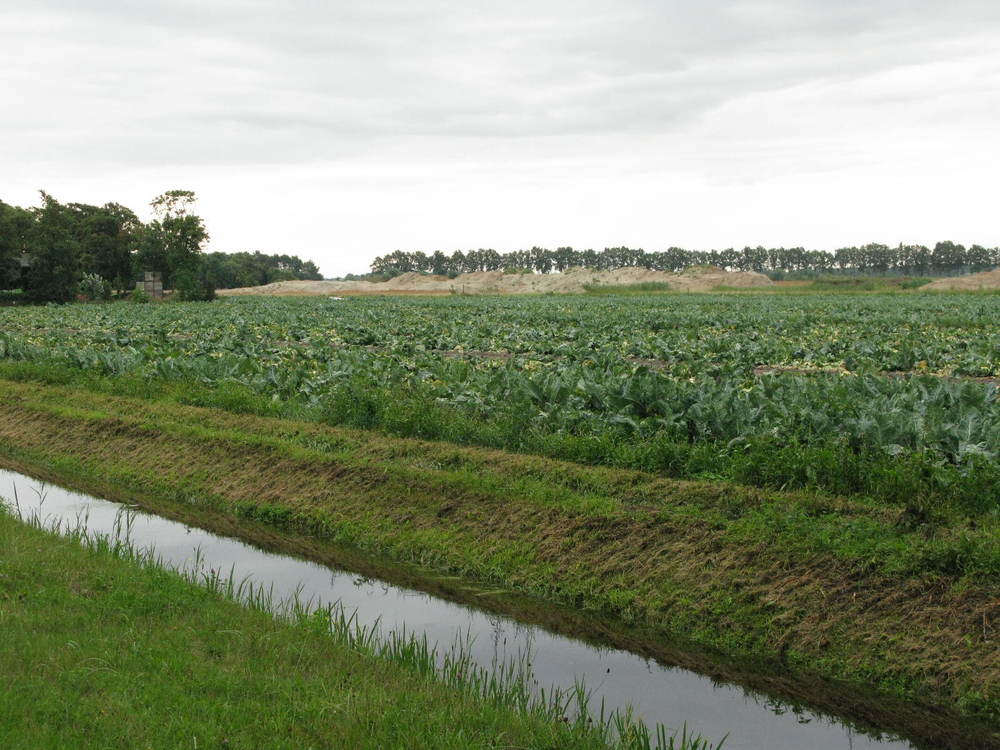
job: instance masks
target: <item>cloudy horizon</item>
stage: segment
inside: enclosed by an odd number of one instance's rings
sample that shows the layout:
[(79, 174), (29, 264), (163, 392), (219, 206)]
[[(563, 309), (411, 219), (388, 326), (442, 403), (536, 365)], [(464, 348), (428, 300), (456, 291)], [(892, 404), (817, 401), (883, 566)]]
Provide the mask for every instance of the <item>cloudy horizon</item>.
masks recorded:
[(651, 2), (399, 2), (340, 3), (239, 1), (126, 3), (45, 1), (0, 5), (0, 76), (7, 104), (0, 126), (0, 201), (35, 206), (40, 188), (67, 202), (122, 202), (147, 217), (149, 199), (170, 188), (194, 189), (212, 237), (211, 250), (292, 253), (315, 261), (328, 276), (365, 271), (373, 257), (395, 250), (515, 249), (537, 245), (719, 248), (761, 244), (828, 248), (870, 242), (931, 244), (941, 239), (1000, 246), (993, 192), (1000, 160), (1000, 4), (978, 0), (841, 2)]

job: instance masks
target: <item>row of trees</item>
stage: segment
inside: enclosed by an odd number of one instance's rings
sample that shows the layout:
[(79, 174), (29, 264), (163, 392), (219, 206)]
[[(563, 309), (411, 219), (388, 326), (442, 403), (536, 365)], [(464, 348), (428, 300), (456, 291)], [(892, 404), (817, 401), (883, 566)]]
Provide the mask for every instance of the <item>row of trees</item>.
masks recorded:
[(711, 265), (732, 271), (891, 274), (915, 276), (950, 275), (981, 271), (1000, 266), (1000, 248), (987, 248), (976, 244), (969, 247), (943, 240), (931, 248), (920, 245), (899, 245), (894, 247), (875, 243), (857, 247), (846, 247), (831, 251), (785, 248), (746, 247), (742, 249), (694, 251), (673, 247), (663, 251), (648, 252), (638, 248), (616, 247), (598, 251), (561, 247), (554, 250), (539, 247), (503, 253), (490, 249), (459, 251), (449, 254), (439, 251), (432, 253), (398, 251), (376, 258), (371, 265), (372, 274), (392, 276), (411, 271), (453, 276), (462, 273), (503, 270), (541, 273), (560, 272), (575, 267), (602, 270), (635, 266), (656, 270), (675, 272), (694, 265)]
[(266, 255), (259, 253), (203, 253), (203, 248), (209, 237), (204, 221), (192, 211), (197, 196), (191, 191), (170, 190), (151, 201), (153, 219), (145, 224), (128, 208), (114, 202), (99, 206), (76, 203), (62, 203), (42, 191), (40, 207), (23, 208), (0, 202), (0, 290), (22, 289), (26, 299), (33, 302), (68, 302), (83, 290), (90, 296), (130, 290), (143, 271), (157, 271), (163, 274), (164, 287), (175, 289), (181, 299), (211, 299), (216, 288), (229, 288), (297, 278), (321, 279), (316, 265), (288, 255)]
[(295, 280), (319, 280), (323, 278), (317, 266), (312, 261), (304, 261), (297, 256), (242, 252), (229, 253), (213, 252), (204, 255), (205, 274), (209, 281), (218, 289), (245, 287), (262, 285), (278, 281)]

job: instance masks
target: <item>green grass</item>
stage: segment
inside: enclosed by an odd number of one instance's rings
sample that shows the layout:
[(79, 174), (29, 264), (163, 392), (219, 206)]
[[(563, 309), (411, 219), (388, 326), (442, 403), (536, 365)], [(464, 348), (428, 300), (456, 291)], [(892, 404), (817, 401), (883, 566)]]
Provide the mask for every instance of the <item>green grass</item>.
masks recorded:
[[(713, 478), (768, 489), (802, 489), (875, 499), (887, 505), (906, 508), (917, 515), (950, 518), (996, 516), (1000, 479), (1000, 462), (988, 455), (968, 455), (960, 461), (947, 460), (930, 447), (891, 454), (877, 441), (844, 435), (828, 424), (824, 435), (799, 436), (776, 427), (756, 435), (693, 438), (654, 428), (643, 432), (594, 415), (562, 428), (553, 425), (554, 416), (541, 421), (523, 401), (499, 404), (485, 413), (440, 402), (431, 388), (419, 382), (404, 390), (348, 376), (318, 404), (306, 405), (298, 398), (279, 399), (233, 380), (212, 384), (196, 379), (143, 378), (135, 375), (106, 376), (98, 372), (30, 362), (0, 362), (0, 377), (25, 382), (71, 385), (106, 394), (223, 409), (237, 413), (315, 421), (333, 426), (377, 430), (395, 436), (447, 441), (583, 463), (646, 471), (681, 479)], [(892, 379), (852, 378), (819, 374), (814, 376), (766, 375), (768, 393), (755, 400), (784, 414), (796, 426), (827, 419), (822, 413), (809, 413), (810, 401), (825, 396), (831, 404), (869, 404), (876, 396), (885, 403), (885, 412), (874, 416), (873, 431), (907, 438), (913, 423), (941, 422), (943, 429), (955, 430), (955, 447), (988, 441), (988, 431), (964, 443), (957, 433), (964, 425), (983, 426), (974, 406), (954, 407), (964, 401), (993, 402), (979, 384), (949, 383), (936, 403), (908, 394), (910, 385), (898, 389)], [(720, 388), (717, 399), (705, 398), (706, 421), (731, 416), (747, 408), (747, 394), (739, 388)], [(682, 400), (697, 398), (683, 383), (676, 387)], [(927, 394), (943, 386), (940, 380), (921, 385)]]
[(918, 289), (934, 280), (930, 278), (892, 277), (853, 277), (825, 276), (813, 280), (808, 288), (817, 291), (883, 291)]
[(302, 419), (660, 473), (679, 478), (709, 476), (771, 488), (802, 488), (879, 498), (890, 504), (910, 504), (976, 515), (994, 510), (1000, 491), (1000, 405), (986, 380), (1000, 376), (1000, 327), (987, 298), (974, 295), (866, 294), (814, 294), (800, 297), (712, 295), (579, 295), (559, 298), (379, 299), (322, 300), (242, 299), (211, 305), (101, 305), (0, 309), (0, 375), (73, 384), (109, 393), (180, 401), (250, 413)]
[[(477, 669), (459, 649), (436, 666), (437, 655), (422, 641), (360, 628), (336, 608), (306, 609), (295, 602), (273, 603), (264, 592), (230, 583), (214, 575), (165, 569), (149, 554), (113, 537), (57, 536), (0, 509), (0, 673), (0, 746), (7, 748), (99, 747), (104, 748), (494, 748), (503, 747), (566, 748), (652, 747), (657, 739), (622, 717), (596, 726), (583, 715), (565, 722), (575, 694), (533, 700), (516, 663), (492, 673)], [(702, 747), (700, 743), (660, 733), (661, 747)]]
[(772, 493), (720, 482), (683, 482), (631, 471), (575, 465), (542, 458), (389, 437), (373, 433), (147, 401), (100, 396), (81, 390), (6, 382), (0, 390), (0, 453), (8, 464), (111, 496), (143, 497), (146, 503), (189, 503), (342, 542), (398, 560), (605, 613), (665, 635), (680, 636), (732, 656), (780, 661), (782, 669), (856, 682), (992, 722), (1000, 722), (1000, 661), (990, 639), (1000, 576), (1000, 548), (995, 521), (942, 516), (813, 493)]
[(891, 295), (902, 291), (918, 289), (932, 282), (935, 278), (915, 277), (830, 275), (817, 274), (813, 272), (799, 273), (767, 273), (776, 282), (801, 282), (797, 284), (781, 284), (769, 286), (749, 287), (732, 287), (723, 285), (715, 288), (713, 292), (741, 293), (747, 295), (817, 295), (871, 293)]
[(659, 293), (675, 292), (677, 290), (668, 282), (641, 282), (632, 284), (585, 284), (584, 289), (589, 294), (618, 295), (625, 295)]

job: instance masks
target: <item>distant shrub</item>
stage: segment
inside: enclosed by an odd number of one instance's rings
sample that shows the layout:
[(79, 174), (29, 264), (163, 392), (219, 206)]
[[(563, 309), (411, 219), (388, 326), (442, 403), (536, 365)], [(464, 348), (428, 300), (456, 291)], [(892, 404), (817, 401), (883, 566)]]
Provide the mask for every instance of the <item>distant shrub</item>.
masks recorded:
[(94, 273), (85, 273), (82, 277), (78, 285), (78, 294), (88, 300), (105, 300), (110, 299), (112, 290), (110, 283), (98, 274)]
[(709, 264), (694, 264), (682, 269), (681, 274), (686, 275), (699, 275), (707, 273), (718, 273), (724, 271), (720, 266)]
[(210, 301), (216, 298), (215, 288), (206, 277), (202, 269), (196, 270), (189, 270), (185, 269), (174, 276), (174, 290), (179, 301)]

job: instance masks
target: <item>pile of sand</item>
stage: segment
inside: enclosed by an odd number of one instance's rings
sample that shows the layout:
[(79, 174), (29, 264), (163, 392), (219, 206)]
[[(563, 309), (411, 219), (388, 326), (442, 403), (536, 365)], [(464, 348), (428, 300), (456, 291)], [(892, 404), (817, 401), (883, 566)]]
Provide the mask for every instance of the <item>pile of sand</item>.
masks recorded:
[(650, 283), (667, 283), (673, 290), (689, 292), (707, 292), (719, 287), (746, 288), (768, 286), (774, 283), (764, 275), (753, 272), (727, 272), (715, 269), (696, 269), (677, 274), (631, 267), (602, 272), (575, 267), (563, 273), (541, 274), (507, 274), (497, 271), (462, 274), (453, 279), (442, 276), (407, 273), (383, 282), (351, 281), (284, 281), (256, 287), (220, 290), (219, 295), (274, 295), (278, 296), (360, 294), (512, 294), (535, 293), (583, 293), (588, 286), (627, 286)]
[(922, 291), (967, 291), (996, 290), (1000, 289), (1000, 269), (963, 276), (939, 279), (919, 288)]

